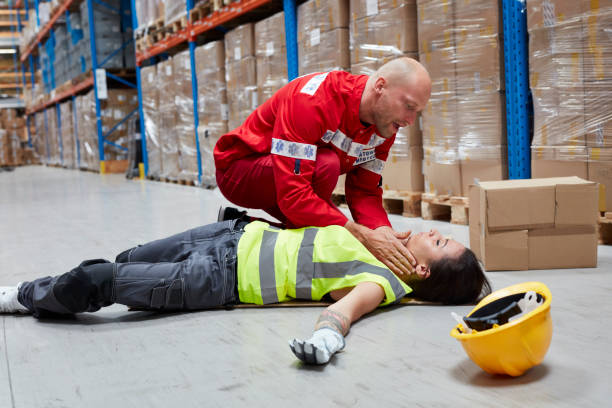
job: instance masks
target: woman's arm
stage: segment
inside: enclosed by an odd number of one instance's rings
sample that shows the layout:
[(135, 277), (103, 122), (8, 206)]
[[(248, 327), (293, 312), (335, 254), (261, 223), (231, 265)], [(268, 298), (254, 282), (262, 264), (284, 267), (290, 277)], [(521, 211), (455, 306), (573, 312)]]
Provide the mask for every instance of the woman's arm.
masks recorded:
[(384, 291), (381, 286), (373, 282), (362, 282), (335, 303), (331, 305), (322, 312), (315, 326), (315, 330), (312, 337), (305, 341), (294, 339), (289, 342), (290, 348), (299, 359), (309, 364), (324, 364), (328, 362), (333, 354), (343, 349), (345, 344), (344, 337), (348, 332), (351, 324), (366, 314), (374, 310), (384, 299)]

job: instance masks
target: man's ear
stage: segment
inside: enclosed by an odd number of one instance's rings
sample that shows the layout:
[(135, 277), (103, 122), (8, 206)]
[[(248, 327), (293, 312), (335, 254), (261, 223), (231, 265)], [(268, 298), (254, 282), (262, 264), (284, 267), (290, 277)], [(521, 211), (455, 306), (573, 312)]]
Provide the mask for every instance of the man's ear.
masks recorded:
[(415, 273), (416, 272), (418, 277), (422, 279), (427, 279), (430, 275), (430, 270), (428, 266), (422, 264), (418, 264), (415, 269)]
[(381, 93), (386, 84), (386, 79), (380, 76), (376, 79), (374, 87), (376, 92), (379, 94)]

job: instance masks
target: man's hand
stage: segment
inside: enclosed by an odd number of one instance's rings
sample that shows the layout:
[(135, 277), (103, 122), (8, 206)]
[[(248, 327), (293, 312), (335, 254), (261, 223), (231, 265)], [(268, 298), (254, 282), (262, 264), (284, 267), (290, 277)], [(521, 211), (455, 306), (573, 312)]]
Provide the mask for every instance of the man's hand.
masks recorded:
[(384, 264), (393, 272), (400, 277), (412, 274), (416, 265), (416, 261), (414, 257), (406, 247), (403, 242), (410, 236), (411, 231), (401, 232), (397, 232), (387, 226), (382, 226), (374, 230), (368, 228), (349, 220), (345, 226), (378, 260)]

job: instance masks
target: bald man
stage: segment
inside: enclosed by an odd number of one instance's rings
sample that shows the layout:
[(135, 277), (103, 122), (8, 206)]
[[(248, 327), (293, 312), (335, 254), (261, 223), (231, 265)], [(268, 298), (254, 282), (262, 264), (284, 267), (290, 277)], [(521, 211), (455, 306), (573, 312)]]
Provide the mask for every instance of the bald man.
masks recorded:
[[(290, 82), (254, 111), (241, 126), (222, 136), (214, 148), (217, 183), (224, 196), (237, 205), (248, 208), (262, 209), (280, 221), (285, 228), (337, 225), (344, 226), (377, 258), (398, 275), (409, 274), (417, 262), (400, 240), (408, 238), (409, 232), (394, 231), (382, 206), (381, 174), (390, 149), (400, 128), (413, 124), (419, 111), (425, 107), (431, 93), (431, 81), (425, 68), (414, 59), (398, 58), (384, 65), (370, 77), (338, 71), (305, 75)], [(350, 220), (332, 204), (331, 195), (341, 174), (346, 174), (345, 194), (354, 222)]]

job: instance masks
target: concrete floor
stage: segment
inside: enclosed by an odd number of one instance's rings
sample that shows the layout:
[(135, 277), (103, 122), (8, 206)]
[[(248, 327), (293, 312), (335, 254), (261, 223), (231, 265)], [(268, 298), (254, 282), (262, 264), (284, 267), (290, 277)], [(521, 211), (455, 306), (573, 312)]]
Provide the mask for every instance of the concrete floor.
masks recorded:
[[(72, 320), (38, 321), (29, 316), (3, 315), (0, 348), (0, 407), (273, 407), (472, 406), (597, 407), (610, 406), (612, 377), (611, 337), (612, 293), (612, 246), (599, 246), (599, 268), (487, 273), (495, 289), (530, 279), (545, 282), (552, 291), (553, 340), (544, 363), (518, 378), (488, 376), (469, 360), (459, 343), (448, 334), (454, 325), (450, 311), (465, 315), (472, 307), (400, 306), (377, 312), (355, 324), (347, 338), (347, 348), (324, 367), (302, 366), (291, 353), (286, 341), (294, 337), (308, 337), (322, 308), (286, 308), (221, 310), (165, 315), (128, 311), (122, 306), (112, 306), (94, 314), (83, 314)], [(33, 166), (0, 173), (0, 285), (66, 272), (84, 259), (103, 257), (110, 259), (125, 248), (216, 220), (217, 207), (224, 201), (219, 192), (150, 181), (128, 181), (121, 176)], [(392, 222), (397, 229), (425, 230), (434, 227), (466, 244), (468, 239), (467, 227), (392, 216)]]

